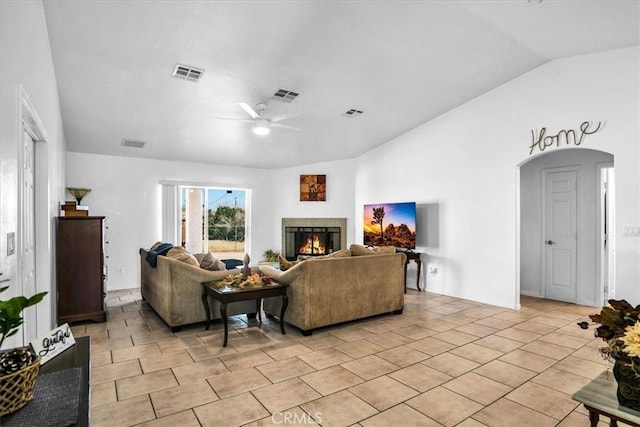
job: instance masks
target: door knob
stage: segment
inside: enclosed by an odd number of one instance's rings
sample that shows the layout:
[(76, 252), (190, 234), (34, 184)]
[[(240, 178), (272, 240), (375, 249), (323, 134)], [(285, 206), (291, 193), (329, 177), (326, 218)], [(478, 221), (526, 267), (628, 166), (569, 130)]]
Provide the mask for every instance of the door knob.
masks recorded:
[(547, 240), (545, 243), (548, 245), (552, 245), (556, 243), (555, 242), (551, 240)]

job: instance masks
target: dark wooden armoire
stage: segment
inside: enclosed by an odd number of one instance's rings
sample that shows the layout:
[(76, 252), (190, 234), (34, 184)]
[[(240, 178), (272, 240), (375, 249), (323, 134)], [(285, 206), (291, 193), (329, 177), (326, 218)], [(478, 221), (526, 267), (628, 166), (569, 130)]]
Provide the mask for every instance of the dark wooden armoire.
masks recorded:
[(104, 216), (87, 216), (83, 217), (57, 217), (57, 311), (58, 325), (87, 320), (98, 322), (106, 322), (106, 316), (104, 308), (104, 259), (103, 240)]

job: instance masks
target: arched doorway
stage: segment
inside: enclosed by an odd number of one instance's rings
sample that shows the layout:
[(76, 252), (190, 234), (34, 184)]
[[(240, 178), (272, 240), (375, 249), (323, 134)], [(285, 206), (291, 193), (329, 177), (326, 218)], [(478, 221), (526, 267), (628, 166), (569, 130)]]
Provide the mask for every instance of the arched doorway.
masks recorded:
[(555, 151), (535, 157), (520, 166), (520, 294), (593, 306), (601, 305), (604, 301), (609, 268), (607, 253), (612, 250), (612, 242), (607, 239), (608, 225), (613, 216), (611, 198), (613, 188), (605, 188), (612, 183), (614, 158), (612, 154), (600, 151), (580, 148), (569, 148)]

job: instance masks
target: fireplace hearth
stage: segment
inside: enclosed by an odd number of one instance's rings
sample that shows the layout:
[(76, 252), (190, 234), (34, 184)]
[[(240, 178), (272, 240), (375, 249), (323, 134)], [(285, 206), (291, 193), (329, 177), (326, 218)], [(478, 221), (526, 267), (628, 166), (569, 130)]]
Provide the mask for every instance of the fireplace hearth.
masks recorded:
[(296, 260), (300, 255), (309, 256), (319, 256), (328, 254), (346, 247), (346, 218), (283, 218), (282, 222), (283, 246), (282, 255), (289, 260)]

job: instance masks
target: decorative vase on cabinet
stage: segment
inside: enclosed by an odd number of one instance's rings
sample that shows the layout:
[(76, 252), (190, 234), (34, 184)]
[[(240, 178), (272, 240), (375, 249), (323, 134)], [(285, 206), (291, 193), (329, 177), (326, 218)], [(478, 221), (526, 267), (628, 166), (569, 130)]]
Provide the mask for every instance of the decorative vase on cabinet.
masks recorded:
[(58, 325), (87, 320), (98, 322), (107, 321), (104, 309), (104, 281), (103, 222), (105, 217), (99, 216), (88, 216), (86, 217), (58, 217), (57, 226), (57, 287)]

